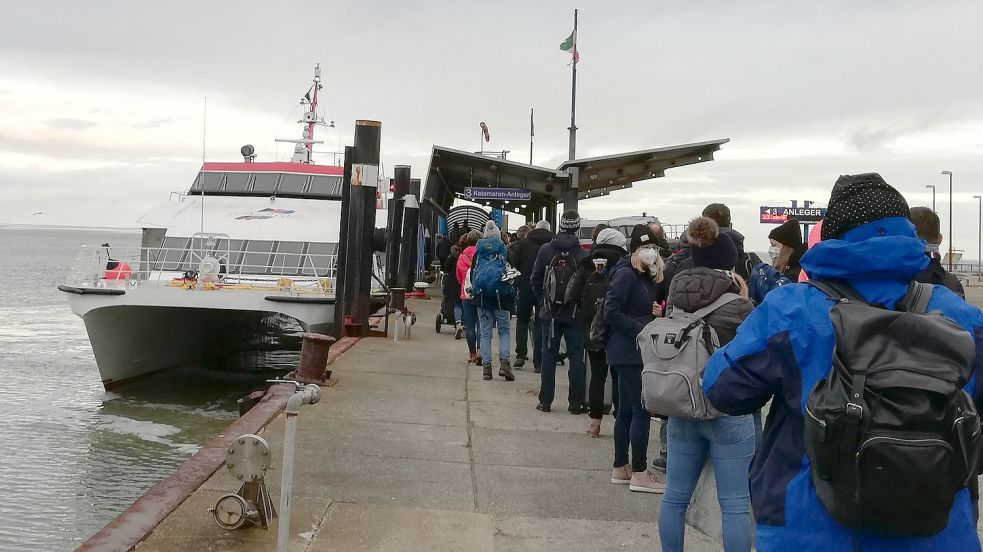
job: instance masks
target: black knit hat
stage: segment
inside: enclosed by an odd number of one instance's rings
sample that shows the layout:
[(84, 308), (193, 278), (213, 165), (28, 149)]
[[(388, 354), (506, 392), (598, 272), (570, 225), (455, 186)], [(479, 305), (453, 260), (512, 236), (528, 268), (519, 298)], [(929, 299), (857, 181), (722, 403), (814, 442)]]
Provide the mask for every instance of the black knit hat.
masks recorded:
[(560, 230), (569, 231), (577, 231), (581, 226), (582, 220), (577, 210), (573, 209), (568, 209), (562, 214), (559, 225)]
[(802, 244), (802, 234), (800, 228), (800, 223), (794, 218), (787, 221), (781, 225), (773, 229), (769, 234), (769, 238), (794, 249), (799, 248)]
[(851, 230), (867, 223), (891, 217), (899, 217), (910, 218), (910, 210), (904, 197), (877, 173), (864, 173), (864, 174), (840, 176), (829, 203), (821, 231), (821, 240), (838, 239)]
[(629, 242), (629, 252), (634, 253), (637, 249), (643, 245), (656, 244), (656, 237), (649, 228), (647, 224), (638, 224), (633, 227)]

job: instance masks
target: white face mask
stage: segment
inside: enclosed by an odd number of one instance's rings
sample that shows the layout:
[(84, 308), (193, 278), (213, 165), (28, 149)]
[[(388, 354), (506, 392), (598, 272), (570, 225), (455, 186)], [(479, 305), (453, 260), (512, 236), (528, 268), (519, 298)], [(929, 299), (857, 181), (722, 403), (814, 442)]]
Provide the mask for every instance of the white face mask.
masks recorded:
[(654, 265), (658, 256), (658, 252), (655, 250), (650, 248), (646, 248), (639, 251), (639, 259), (644, 263), (649, 266)]
[(781, 246), (770, 246), (768, 252), (773, 264), (776, 261), (781, 251)]

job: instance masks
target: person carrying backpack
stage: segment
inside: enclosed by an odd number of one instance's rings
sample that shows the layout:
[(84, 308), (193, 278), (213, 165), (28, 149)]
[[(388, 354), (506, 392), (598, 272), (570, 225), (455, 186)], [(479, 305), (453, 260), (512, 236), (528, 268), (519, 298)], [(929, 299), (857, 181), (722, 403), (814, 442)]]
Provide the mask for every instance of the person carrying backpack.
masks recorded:
[[(708, 455), (713, 463), (718, 499), (722, 514), (723, 549), (729, 552), (749, 551), (751, 547), (750, 507), (747, 474), (755, 448), (755, 430), (752, 415), (732, 416), (723, 415), (706, 419), (670, 416), (667, 425), (667, 453), (665, 490), (660, 509), (659, 529), (663, 552), (683, 552), (686, 512)], [(708, 312), (701, 317), (705, 328), (711, 328), (719, 346), (733, 340), (738, 327), (754, 308), (747, 296), (747, 288), (733, 270), (739, 258), (736, 247), (728, 235), (719, 232), (717, 224), (709, 218), (700, 217), (690, 223), (688, 231), (694, 267), (677, 274), (668, 292), (669, 318), (658, 320), (669, 322), (676, 314)], [(678, 377), (672, 366), (657, 379), (647, 380), (650, 367), (647, 363), (643, 376), (643, 390), (650, 381), (658, 385), (670, 384), (678, 391)], [(689, 335), (694, 345), (712, 348), (709, 343), (697, 343), (699, 327)], [(640, 342), (647, 337), (648, 327), (639, 337)], [(690, 366), (697, 375), (703, 366)], [(674, 330), (677, 339), (687, 339)], [(699, 388), (698, 377), (691, 383)], [(706, 360), (708, 352), (698, 357)]]
[(460, 287), (460, 294), (464, 327), (464, 332), (469, 350), (469, 364), (478, 362), (477, 344), (478, 311), (467, 282), (476, 249), (477, 242), (483, 237), (479, 231), (470, 231), (460, 237), (461, 252), (458, 258), (456, 266), (456, 277)]
[(516, 282), (518, 293), (516, 304), (516, 329), (515, 368), (521, 368), (528, 359), (530, 327), (532, 331), (532, 361), (534, 373), (541, 373), (543, 350), (542, 327), (538, 316), (539, 308), (530, 283), (530, 276), (533, 272), (540, 248), (551, 241), (554, 236), (547, 221), (540, 220), (515, 249), (511, 262), (514, 267), (521, 272)]
[[(663, 487), (657, 476), (646, 468), (650, 426), (650, 415), (643, 407), (641, 399), (642, 358), (635, 340), (646, 324), (663, 314), (662, 304), (666, 297), (664, 285), (664, 262), (659, 254), (656, 239), (647, 225), (639, 224), (633, 228), (629, 244), (630, 256), (621, 259), (611, 271), (603, 308), (604, 320), (608, 328), (606, 349), (607, 359), (618, 378), (619, 404), (614, 427), (614, 459), (611, 483), (627, 485), (634, 492), (662, 493)], [(629, 449), (632, 458), (629, 464)]]
[(983, 399), (976, 372), (983, 362), (983, 313), (943, 287), (911, 283), (927, 265), (923, 242), (917, 238), (905, 199), (876, 173), (840, 177), (847, 183), (831, 195), (819, 242), (804, 255), (801, 262), (810, 279), (808, 284), (785, 285), (773, 291), (740, 327), (735, 339), (712, 355), (704, 372), (703, 391), (715, 409), (731, 415), (748, 414), (772, 400), (763, 440), (750, 469), (751, 504), (757, 524), (757, 551), (977, 551), (981, 550), (966, 482), (975, 475), (979, 449), (979, 408)]
[(507, 381), (515, 381), (510, 362), (510, 324), (511, 312), (514, 305), (516, 292), (512, 282), (517, 273), (508, 265), (506, 258), (507, 249), (501, 237), (501, 232), (493, 221), (487, 221), (484, 231), (484, 238), (476, 243), (470, 278), (472, 293), (478, 312), (480, 343), (479, 348), (483, 369), (483, 380), (492, 380), (492, 329), (497, 326), (498, 330), (500, 370), (498, 374)]
[(584, 356), (584, 331), (577, 312), (579, 300), (569, 301), (567, 290), (580, 264), (588, 254), (581, 248), (577, 233), (583, 221), (576, 210), (567, 210), (562, 215), (559, 226), (560, 231), (553, 240), (540, 248), (529, 280), (540, 307), (539, 313), (544, 343), (544, 350), (541, 369), (541, 384), (537, 409), (542, 412), (549, 412), (554, 398), (556, 365), (562, 339), (565, 343), (569, 361), (568, 376), (569, 380), (568, 411), (573, 414), (583, 413), (586, 396), (586, 372)]
[[(607, 375), (610, 370), (605, 352), (606, 340), (606, 331), (603, 320), (603, 303), (609, 283), (608, 275), (617, 263), (627, 255), (627, 239), (619, 230), (608, 227), (602, 229), (597, 233), (589, 256), (583, 260), (572, 284), (570, 294), (575, 297), (580, 297), (581, 318), (583, 322), (586, 354), (590, 365), (590, 379), (588, 391), (589, 415), (591, 421), (587, 433), (592, 437), (598, 437), (600, 433), (600, 425), (604, 409), (604, 394)], [(612, 386), (615, 391), (612, 397), (613, 408), (617, 411), (617, 376), (612, 372)], [(605, 328), (597, 335), (592, 334), (592, 328)]]

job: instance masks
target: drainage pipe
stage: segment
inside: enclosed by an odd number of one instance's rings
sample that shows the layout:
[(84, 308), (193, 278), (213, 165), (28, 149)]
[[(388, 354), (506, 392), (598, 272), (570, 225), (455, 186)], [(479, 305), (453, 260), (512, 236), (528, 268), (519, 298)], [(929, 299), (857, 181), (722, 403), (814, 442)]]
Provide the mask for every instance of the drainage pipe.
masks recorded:
[(321, 395), (320, 388), (312, 383), (301, 387), (288, 399), (285, 410), (287, 416), (285, 430), (279, 518), (278, 527), (277, 552), (286, 552), (290, 533), (291, 502), (292, 496), (297, 417), (303, 404), (314, 404), (320, 401)]

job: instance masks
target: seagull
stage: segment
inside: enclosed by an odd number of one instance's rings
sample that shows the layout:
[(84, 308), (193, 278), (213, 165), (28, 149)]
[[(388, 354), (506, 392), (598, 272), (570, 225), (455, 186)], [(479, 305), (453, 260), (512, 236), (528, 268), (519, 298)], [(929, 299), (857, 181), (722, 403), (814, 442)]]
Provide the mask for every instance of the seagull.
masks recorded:
[(40, 215), (45, 213), (43, 211), (39, 211), (32, 214), (34, 215), (31, 216), (35, 216)]

